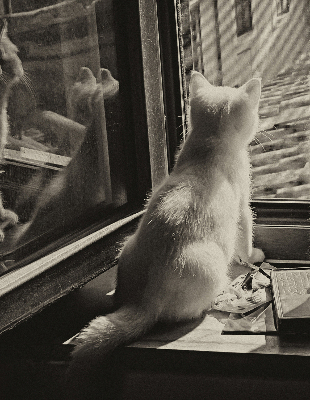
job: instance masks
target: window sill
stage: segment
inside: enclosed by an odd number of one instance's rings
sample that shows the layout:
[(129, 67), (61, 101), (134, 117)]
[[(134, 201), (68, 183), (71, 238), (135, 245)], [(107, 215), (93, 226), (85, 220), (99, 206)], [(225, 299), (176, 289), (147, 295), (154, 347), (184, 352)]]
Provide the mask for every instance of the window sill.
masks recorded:
[[(275, 394), (266, 395), (265, 380), (269, 379), (268, 392), (271, 385), (277, 389), (276, 381), (285, 379), (290, 385), (297, 380), (306, 388), (306, 394), (310, 390), (307, 372), (310, 366), (310, 340), (304, 337), (279, 337), (275, 335), (252, 334), (248, 335), (223, 335), (221, 331), (222, 323), (227, 316), (223, 314), (221, 322), (217, 319), (211, 323), (208, 316), (203, 320), (166, 328), (159, 332), (155, 330), (149, 335), (128, 347), (117, 350), (112, 361), (118, 370), (117, 379), (122, 379), (120, 399), (138, 398), (137, 391), (143, 393), (144, 399), (169, 398), (157, 390), (172, 376), (179, 382), (171, 385), (175, 398), (188, 398), (179, 396), (178, 387), (183, 387), (182, 381), (188, 383), (183, 393), (196, 393), (198, 398), (200, 388), (205, 387), (205, 382), (226, 381), (243, 382), (244, 388), (250, 388), (250, 382), (255, 381), (259, 391), (264, 391), (266, 399), (272, 399)], [(36, 313), (52, 302), (63, 297), (63, 306), (57, 309), (57, 303), (36, 317), (43, 317), (43, 332), (55, 326), (55, 317), (63, 338), (64, 331), (63, 324), (69, 325), (72, 335), (76, 332), (93, 317), (87, 310), (95, 304), (95, 281), (101, 280), (99, 287), (109, 272), (102, 275), (71, 295), (65, 297), (70, 291), (114, 266), (119, 244), (124, 238), (136, 229), (137, 220), (142, 213), (137, 213), (134, 217), (106, 236), (99, 237), (97, 241), (92, 241), (79, 252), (74, 252), (52, 268), (37, 276), (20, 290), (12, 290), (0, 299), (0, 306), (7, 316), (2, 316), (1, 327), (2, 331), (7, 330), (20, 322)], [(38, 328), (38, 318), (31, 318), (26, 324), (22, 324), (16, 329), (1, 336), (1, 346), (11, 363), (13, 353), (16, 360), (31, 360), (32, 365), (44, 365), (49, 374), (51, 369), (65, 370), (71, 346), (62, 346), (58, 336), (45, 341), (36, 333)], [(263, 248), (270, 262), (277, 260), (277, 264), (298, 262), (309, 263), (307, 254), (309, 227), (293, 225), (257, 224), (255, 236), (257, 245)], [(80, 328), (73, 327), (81, 313), (82, 303), (86, 310)], [(226, 387), (226, 398), (232, 387), (231, 384)], [(284, 260), (283, 254), (289, 255), (290, 261)], [(32, 299), (25, 304), (24, 298)], [(65, 314), (70, 314), (69, 323)], [(145, 394), (151, 387), (152, 393)], [(23, 326), (28, 324), (28, 328), (23, 330)], [(306, 397), (293, 396), (297, 399)], [(104, 313), (104, 306), (100, 311)]]
[(116, 258), (121, 242), (136, 229), (137, 222), (143, 211), (135, 213), (105, 227), (52, 253), (17, 270), (7, 273), (0, 281), (1, 285), (0, 292), (0, 308), (7, 311), (0, 316), (0, 333), (12, 328), (21, 322), (43, 310), (46, 306), (51, 304), (68, 294), (74, 289), (81, 287), (86, 283), (102, 273), (108, 270), (116, 264)]
[(143, 214), (143, 210), (113, 223), (107, 226), (62, 248), (42, 258), (3, 276), (0, 281), (0, 291), (1, 297), (12, 290), (41, 274), (45, 272), (49, 269), (79, 252), (122, 227), (135, 220)]

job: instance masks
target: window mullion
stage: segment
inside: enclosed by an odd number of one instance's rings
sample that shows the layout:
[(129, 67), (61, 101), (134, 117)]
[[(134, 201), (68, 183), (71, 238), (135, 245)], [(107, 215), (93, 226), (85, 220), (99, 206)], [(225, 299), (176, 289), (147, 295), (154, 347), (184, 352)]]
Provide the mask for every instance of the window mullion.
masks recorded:
[(153, 188), (158, 185), (168, 173), (167, 141), (166, 138), (165, 119), (161, 67), (161, 59), (160, 52), (156, 0), (140, 0), (139, 3), (141, 36), (142, 46), (143, 69), (145, 88), (145, 96), (149, 143), (152, 184)]

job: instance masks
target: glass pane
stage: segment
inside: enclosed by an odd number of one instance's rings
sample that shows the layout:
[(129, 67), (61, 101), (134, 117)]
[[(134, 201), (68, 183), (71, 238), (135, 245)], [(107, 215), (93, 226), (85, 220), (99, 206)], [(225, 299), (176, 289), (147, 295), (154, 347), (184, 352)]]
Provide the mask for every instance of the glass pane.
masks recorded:
[[(8, 17), (8, 37), (3, 33), (1, 37), (2, 53), (1, 63), (4, 79), (0, 82), (2, 93), (7, 93), (9, 97), (7, 110), (10, 128), (4, 153), (1, 178), (1, 189), (4, 206), (17, 214), (19, 223), (12, 227), (14, 218), (3, 215), (2, 229), (4, 233), (4, 240), (0, 245), (3, 261), (0, 273), (14, 266), (14, 261), (6, 254), (58, 227), (73, 226), (79, 221), (92, 223), (91, 210), (96, 208), (101, 216), (109, 215), (111, 207), (118, 207), (127, 203), (131, 168), (128, 164), (129, 150), (132, 146), (129, 140), (125, 93), (119, 82), (119, 38), (116, 34), (113, 0), (104, 0), (96, 2), (67, 2), (26, 0), (12, 0), (9, 5), (11, 13)], [(7, 49), (12, 57), (6, 60), (3, 46), (11, 42), (18, 47), (18, 54), (25, 74), (11, 89), (9, 84), (12, 74), (5, 75), (5, 69), (18, 60), (12, 44)], [(0, 6), (5, 12), (9, 2), (0, 0)]]
[[(204, 75), (212, 84), (239, 87), (252, 77), (261, 77), (263, 86), (259, 110), (260, 120), (259, 131), (256, 138), (250, 145), (250, 153), (252, 162), (254, 198), (274, 199), (287, 199), (310, 200), (310, 102), (309, 83), (310, 61), (308, 35), (309, 31), (308, 6), (308, 0), (293, 3), (285, 2), (273, 2), (266, 0), (255, 2), (251, 9), (253, 28), (247, 35), (237, 36), (237, 23), (241, 24), (242, 9), (249, 11), (243, 16), (249, 18), (250, 7), (244, 8), (248, 1), (236, 1), (234, 9), (223, 0), (211, 2), (203, 0), (182, 0), (184, 25), (191, 10), (199, 10), (199, 21), (200, 29), (201, 63), (204, 67)], [(190, 65), (190, 47), (195, 49), (195, 44), (184, 40), (184, 52), (187, 56), (186, 65)], [(281, 3), (288, 12), (279, 19), (277, 7)], [(196, 37), (187, 33), (186, 38), (190, 37), (195, 42)], [(187, 82), (191, 73), (187, 68)], [(192, 58), (197, 56), (192, 53)]]

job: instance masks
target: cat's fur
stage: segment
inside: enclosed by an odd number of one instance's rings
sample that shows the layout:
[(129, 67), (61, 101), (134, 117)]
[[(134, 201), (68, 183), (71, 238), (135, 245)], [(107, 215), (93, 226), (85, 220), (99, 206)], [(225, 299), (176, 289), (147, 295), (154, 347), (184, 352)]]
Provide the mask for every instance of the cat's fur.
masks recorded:
[[(21, 61), (17, 55), (18, 49), (10, 40), (7, 34), (7, 23), (5, 22), (1, 33), (0, 42), (0, 119), (0, 158), (3, 163), (3, 155), (5, 146), (7, 143), (9, 132), (9, 125), (7, 112), (8, 102), (12, 87), (21, 79), (24, 73)], [(2, 198), (0, 194), (0, 218), (2, 222), (0, 224), (0, 241), (3, 241), (4, 237), (4, 228), (10, 225), (15, 225), (18, 220), (18, 216), (12, 211), (4, 208)]]
[(135, 234), (128, 239), (119, 255), (117, 285), (115, 295), (117, 310), (109, 315), (97, 317), (78, 334), (72, 356), (71, 372), (79, 374), (84, 370), (101, 363), (105, 356), (119, 345), (131, 342), (155, 325), (157, 321), (170, 322), (188, 320), (199, 317), (210, 308), (212, 301), (228, 282), (229, 269), (234, 257), (253, 262), (264, 259), (263, 251), (252, 248), (252, 213), (249, 205), (250, 193), (250, 166), (248, 152), (248, 145), (255, 135), (258, 119), (258, 108), (261, 86), (259, 79), (253, 79), (240, 88), (214, 87), (199, 73), (193, 72), (190, 86), (190, 112), (191, 124), (190, 133), (181, 150), (173, 171), (153, 193), (147, 205), (145, 213)]

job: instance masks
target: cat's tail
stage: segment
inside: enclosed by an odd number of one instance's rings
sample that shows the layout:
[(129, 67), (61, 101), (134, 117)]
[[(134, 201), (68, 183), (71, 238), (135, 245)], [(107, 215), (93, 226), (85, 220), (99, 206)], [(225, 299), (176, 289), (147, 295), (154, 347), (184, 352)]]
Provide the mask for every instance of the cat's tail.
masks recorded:
[(116, 399), (114, 391), (118, 391), (118, 385), (113, 383), (115, 378), (111, 361), (109, 358), (110, 353), (117, 347), (131, 342), (138, 338), (155, 324), (157, 319), (150, 309), (146, 310), (141, 307), (131, 306), (125, 306), (120, 308), (113, 313), (98, 317), (91, 321), (89, 325), (81, 331), (73, 341), (75, 347), (72, 353), (72, 360), (65, 374), (65, 387), (66, 397), (76, 400), (93, 400), (98, 398), (102, 399), (102, 391), (104, 391), (105, 399)]
[(101, 364), (104, 360), (105, 356), (109, 354), (116, 348), (121, 345), (127, 344), (138, 338), (155, 325), (157, 318), (150, 310), (143, 310), (142, 308), (134, 306), (123, 306), (113, 313), (98, 317), (91, 321), (89, 325), (81, 331), (75, 341), (76, 345), (72, 353), (73, 363), (86, 364)]

